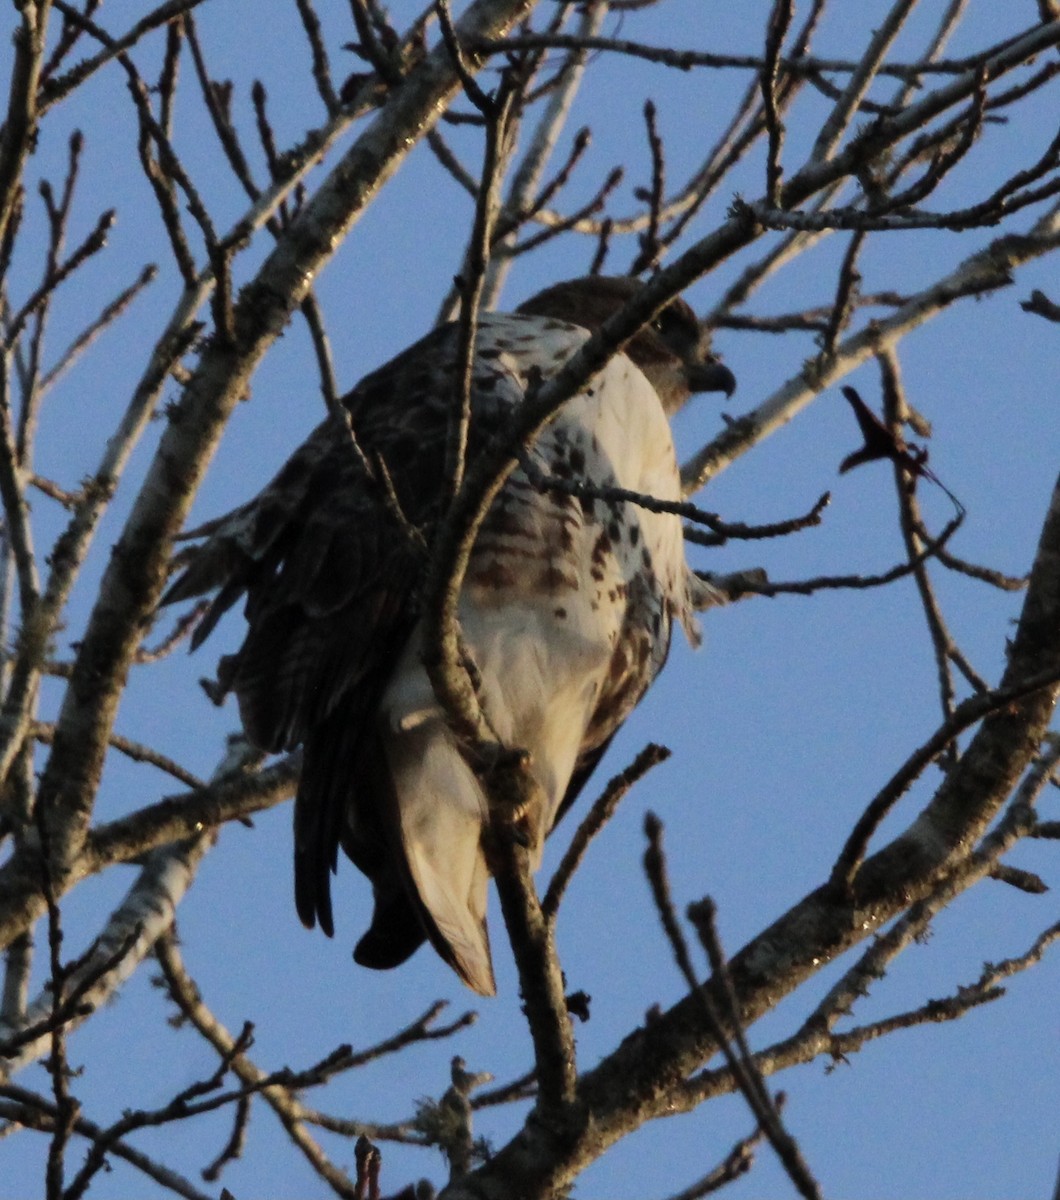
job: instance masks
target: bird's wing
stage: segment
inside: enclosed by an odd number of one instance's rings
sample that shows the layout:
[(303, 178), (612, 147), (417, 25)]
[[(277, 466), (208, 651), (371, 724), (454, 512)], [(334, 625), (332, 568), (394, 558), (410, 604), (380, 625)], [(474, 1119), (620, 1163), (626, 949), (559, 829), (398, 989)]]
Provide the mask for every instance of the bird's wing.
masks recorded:
[(420, 557), (397, 517), (378, 498), (377, 485), (341, 423), (331, 419), (315, 430), (258, 497), (218, 522), (163, 599), (166, 604), (213, 590), (217, 592), (192, 641), (198, 647), (226, 610), (245, 594), (248, 631), (239, 652), (223, 660), (220, 683), (238, 696), (243, 723), (251, 740), (265, 751), (285, 751), (303, 742), (311, 726), (327, 718), (343, 696), (373, 674), (393, 637), (406, 638)]

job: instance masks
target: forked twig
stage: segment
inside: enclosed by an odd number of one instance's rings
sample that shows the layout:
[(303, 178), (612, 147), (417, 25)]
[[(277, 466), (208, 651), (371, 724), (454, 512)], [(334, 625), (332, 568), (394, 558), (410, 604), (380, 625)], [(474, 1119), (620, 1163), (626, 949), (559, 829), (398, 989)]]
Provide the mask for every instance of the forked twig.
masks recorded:
[[(698, 980), (671, 899), (662, 844), (662, 822), (650, 812), (645, 819), (645, 831), (648, 841), (644, 864), (659, 914), (678, 965), (726, 1062), (729, 1071), (798, 1191), (809, 1200), (819, 1200), (821, 1193), (796, 1143), (783, 1127), (776, 1102), (770, 1095), (750, 1053), (742, 1032), (739, 1007), (730, 982), (715, 970), (713, 987)], [(730, 1011), (722, 1017), (714, 993), (719, 987)], [(739, 1047), (738, 1053), (731, 1045), (727, 1025), (731, 1028)]]

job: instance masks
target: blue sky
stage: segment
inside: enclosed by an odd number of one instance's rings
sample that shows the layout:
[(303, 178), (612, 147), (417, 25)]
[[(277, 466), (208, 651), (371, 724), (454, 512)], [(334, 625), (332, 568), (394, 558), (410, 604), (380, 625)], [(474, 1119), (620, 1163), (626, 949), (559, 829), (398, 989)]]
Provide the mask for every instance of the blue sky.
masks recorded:
[[(674, 894), (681, 904), (711, 894), (726, 947), (733, 952), (822, 880), (861, 809), (938, 720), (931, 646), (912, 582), (882, 590), (748, 601), (705, 615), (705, 646), (694, 653), (675, 635), (670, 664), (606, 757), (599, 785), (654, 739), (675, 753), (626, 799), (570, 889), (557, 934), (570, 986), (593, 994), (592, 1021), (576, 1029), (580, 1062), (591, 1066), (657, 1003), (672, 1004), (684, 990), (652, 911), (640, 864), (644, 812), (663, 817)], [(426, 951), (398, 972), (376, 975), (354, 966), (349, 951), (367, 921), (368, 886), (347, 863), (336, 882), (336, 939), (302, 930), (291, 904), (289, 809), (285, 807), (223, 830), (179, 913), (186, 962), (212, 1008), (231, 1030), (255, 1022), (254, 1060), (266, 1070), (311, 1064), (343, 1041), (366, 1047), (419, 1015), (437, 996), (479, 1012), (476, 1024), (453, 1041), (424, 1045), (339, 1080), (313, 1101), (342, 1116), (388, 1121), (409, 1117), (417, 1099), (445, 1091), (451, 1054), (507, 1080), (530, 1067), (531, 1054), (499, 911), (490, 909), (500, 998), (481, 1002)], [(784, 1117), (828, 1195), (851, 1200), (1047, 1195), (1056, 1172), (1060, 1102), (1057, 1014), (1060, 953), (1007, 984), (1009, 996), (950, 1025), (928, 1026), (882, 1039), (830, 1073), (820, 1061), (770, 1080), (789, 1095)], [(908, 398), (933, 422), (932, 467), (969, 509), (954, 552), (1014, 574), (1027, 570), (1060, 460), (1058, 332), (1017, 305), (1035, 286), (1056, 295), (1054, 263), (1023, 269), (1014, 288), (958, 306), (905, 340), (900, 351)], [(162, 255), (160, 279), (55, 392), (43, 414), (37, 469), (71, 486), (92, 467), (180, 290), (135, 155), (135, 125), (120, 71), (107, 71), (50, 119), (27, 179), (55, 178), (65, 155), (64, 132), (81, 125), (88, 135), (72, 238), (85, 234), (103, 207), (120, 210), (109, 250), (86, 267), (55, 309), (50, 345), (56, 349), (148, 260)], [(837, 465), (858, 443), (849, 410), (835, 389), (712, 483), (699, 502), (732, 520), (773, 521), (805, 511), (824, 489), (834, 496), (822, 526), (783, 541), (690, 551), (695, 565), (719, 571), (762, 565), (774, 579), (885, 569), (902, 556), (889, 468), (877, 463), (838, 478)], [(471, 205), (420, 147), (392, 180), (318, 281), (343, 388), (429, 329), (461, 254)], [(595, 140), (572, 190), (587, 195), (616, 160), (629, 166), (617, 211), (649, 177), (640, 106), (652, 95), (667, 144), (670, 179), (681, 180), (717, 137), (748, 78), (737, 71), (683, 74), (607, 56), (595, 63), (570, 125), (591, 124)], [(188, 1030), (173, 1030), (148, 966), (70, 1040), (71, 1060), (85, 1069), (73, 1086), (88, 1115), (102, 1124), (128, 1106), (154, 1106), (214, 1068), (213, 1053)], [(986, 881), (936, 920), (930, 940), (907, 951), (854, 1014), (858, 1024), (914, 1007), (975, 981), (984, 963), (1022, 953), (1056, 916), (1055, 901)], [(305, 328), (294, 323), (267, 358), (233, 419), (191, 518), (202, 521), (243, 500), (265, 482), (322, 414)], [(235, 79), (234, 111), (250, 126), (249, 81), (264, 78), (281, 142), (322, 120), (293, 4), (263, 20), (250, 0), (205, 3), (197, 19), (214, 75)], [(665, 1197), (707, 1170), (753, 1124), (742, 1100), (730, 1099), (641, 1130), (581, 1177), (575, 1195), (602, 1198)], [(195, 681), (239, 641), (241, 620), (233, 614), (204, 649), (136, 673), (116, 727), (208, 775), (237, 714), (210, 706)], [(607, 31), (646, 41), (754, 54), (769, 4), (668, 0), (656, 10), (608, 18)], [(879, 236), (863, 258), (864, 291), (916, 290), (996, 235), (990, 231)], [(1019, 597), (937, 572), (939, 594), (957, 639), (986, 679), (997, 679)], [(980, 177), (1033, 161), (1056, 131), (1056, 86), (1005, 127), (993, 127), (937, 200), (959, 206), (981, 190)], [(244, 1155), (223, 1180), (239, 1199), (325, 1194), (259, 1102)], [(746, 412), (797, 372), (814, 348), (808, 336), (719, 332), (715, 342), (741, 383), (726, 412)], [(189, 64), (176, 141), (223, 228), (243, 210), (196, 103)], [(750, 307), (762, 314), (830, 301), (842, 241), (833, 237), (768, 283)], [(141, 1135), (136, 1144), (192, 1174), (222, 1147), (226, 1122), (206, 1119)], [(70, 954), (83, 947), (133, 877), (122, 867), (77, 889), (63, 908)], [(503, 294), (508, 303), (588, 266), (594, 246), (569, 238), (518, 264)], [(97, 815), (109, 820), (176, 789), (150, 769), (114, 759), (106, 773)], [(951, 53), (969, 53), (1035, 21), (1036, 4), (972, 2)], [(822, 32), (821, 53), (855, 55), (890, 5), (837, 3)], [(25, 1134), (0, 1142), (0, 1195), (38, 1192), (47, 1143)], [(828, 968), (750, 1032), (755, 1048), (790, 1034), (852, 958)], [(384, 1190), (445, 1173), (438, 1153), (384, 1145)], [(70, 612), (65, 645), (75, 638), (126, 507), (108, 516)], [(697, 218), (692, 238), (720, 223), (734, 193), (761, 194), (761, 159), (745, 163)], [(704, 396), (678, 420), (677, 442), (688, 453), (722, 428), (718, 400)], [(793, 1191), (765, 1148), (752, 1174), (728, 1190), (733, 1200)], [(336, 75), (359, 67), (339, 46), (354, 37), (344, 5), (321, 5)], [(826, 108), (809, 94), (792, 113), (787, 151), (793, 169)], [(93, 1190), (108, 1200), (160, 1195), (119, 1164)], [(1042, 841), (1022, 845), (1008, 860), (1056, 883), (1055, 850)], [(887, 821), (881, 839), (905, 826), (941, 777), (930, 769)], [(946, 5), (923, 0), (894, 57), (914, 53)], [(687, 294), (705, 311), (751, 257), (731, 261)], [(475, 1130), (501, 1146), (517, 1126), (518, 1112), (487, 1111)], [(42, 498), (33, 506), (39, 547), (61, 527), (61, 516)], [(14, 288), (33, 288), (32, 235), (15, 263)], [(139, 6), (119, 1), (100, 17), (114, 31), (134, 21)], [(125, 487), (139, 483), (156, 439), (151, 432), (136, 453)], [(879, 375), (866, 365), (848, 379), (876, 404)], [(940, 525), (951, 513), (944, 495), (924, 488), (924, 509)], [(569, 817), (546, 854), (546, 879), (574, 825)], [(453, 135), (470, 167), (479, 160), (474, 136)], [(47, 1091), (44, 1068), (30, 1067), (18, 1082)], [(241, 282), (262, 258), (264, 242), (239, 264)], [(323, 1140), (343, 1164), (352, 1165), (352, 1147)], [(136, 55), (145, 74), (157, 64), (157, 45)], [(415, 10), (403, 0), (390, 10), (400, 28)], [(27, 218), (41, 235), (40, 203), (30, 194)], [(633, 248), (618, 244), (611, 268), (627, 267)], [(1043, 817), (1057, 818), (1055, 791), (1043, 798)], [(51, 712), (59, 691), (49, 684), (41, 710)]]

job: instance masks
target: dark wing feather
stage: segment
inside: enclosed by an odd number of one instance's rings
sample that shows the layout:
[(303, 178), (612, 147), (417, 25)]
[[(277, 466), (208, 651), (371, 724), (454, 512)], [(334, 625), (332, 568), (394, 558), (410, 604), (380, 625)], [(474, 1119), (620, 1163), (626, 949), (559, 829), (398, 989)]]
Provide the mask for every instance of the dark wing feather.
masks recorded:
[[(305, 742), (304, 762), (294, 809), (295, 904), (302, 922), (311, 928), (317, 919), (328, 937), (334, 932), (330, 892), (330, 875), (336, 870), (338, 846), (342, 844), (353, 861), (375, 884), (377, 895), (388, 890), (383, 879), (388, 870), (388, 848), (383, 829), (385, 796), (381, 794), (372, 764), (378, 757), (375, 711), (386, 676), (377, 670), (375, 679), (361, 679), (359, 688), (347, 692), (343, 700), (326, 718), (312, 726)], [(357, 781), (356, 805), (350, 806), (352, 780)]]
[(317, 429), (258, 498), (221, 521), (162, 600), (166, 604), (220, 587), (194, 639), (197, 646), (229, 608), (245, 593), (248, 630), (242, 646), (229, 662), (224, 682), (237, 696), (249, 738), (263, 749), (274, 752), (293, 748), (348, 693), (385, 653), (393, 630), (407, 637), (409, 608), (421, 562), (393, 514), (378, 502), (377, 486), (351, 447), (344, 427), (329, 421)]

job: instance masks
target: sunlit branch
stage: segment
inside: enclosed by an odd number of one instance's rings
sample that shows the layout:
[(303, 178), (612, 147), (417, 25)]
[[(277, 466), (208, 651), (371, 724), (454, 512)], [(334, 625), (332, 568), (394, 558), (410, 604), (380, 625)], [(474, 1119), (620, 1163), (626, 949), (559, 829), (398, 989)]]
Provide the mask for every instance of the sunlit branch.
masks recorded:
[(1005, 234), (959, 264), (957, 268), (910, 298), (893, 313), (842, 340), (831, 356), (820, 355), (806, 363), (801, 371), (750, 413), (738, 419), (683, 466), (682, 473), (686, 493), (695, 490), (802, 410), (818, 393), (879, 352), (896, 344), (905, 335), (963, 296), (975, 296), (1011, 284), (1013, 269), (1053, 250), (1060, 242), (1060, 205), (1049, 211), (1023, 235)]
[(890, 11), (875, 31), (859, 63), (852, 73), (845, 89), (821, 128), (810, 156), (812, 161), (826, 160), (832, 155), (847, 129), (890, 47), (905, 23), (917, 0), (895, 0)]

